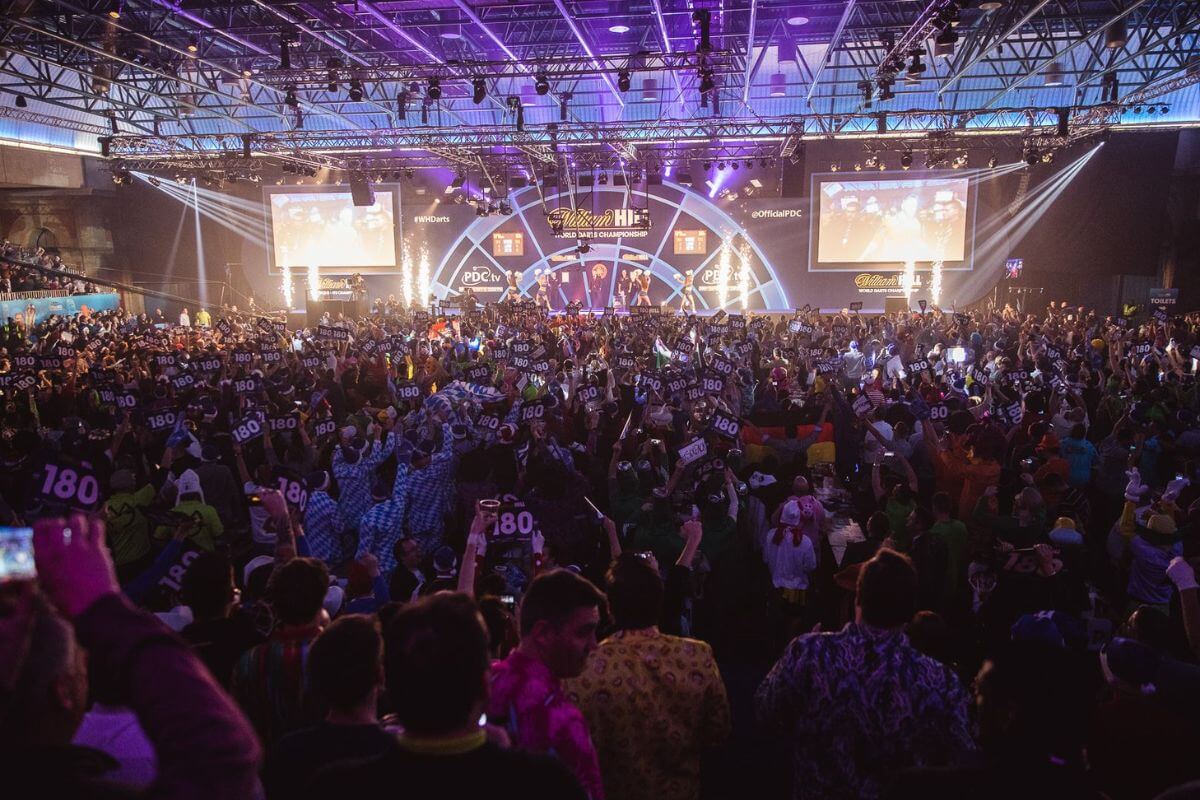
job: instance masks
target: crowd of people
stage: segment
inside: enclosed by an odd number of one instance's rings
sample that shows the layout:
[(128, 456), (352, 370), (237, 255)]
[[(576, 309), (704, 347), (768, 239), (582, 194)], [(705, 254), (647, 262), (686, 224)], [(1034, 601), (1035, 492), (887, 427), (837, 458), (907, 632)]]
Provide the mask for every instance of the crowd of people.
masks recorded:
[(858, 312), (690, 316), (642, 306), (627, 313), (549, 315), (530, 301), (472, 306), (449, 318), (380, 302), (366, 319), (327, 318), (302, 331), (270, 319), (214, 310), (210, 324), (178, 325), (121, 311), (43, 320), (0, 351), (0, 524), (31, 527), (36, 580), (20, 580), (21, 545), (6, 539), (0, 595), (0, 755), (15, 794), (312, 797), (402, 790), (424, 796), (679, 798), (753, 796), (809, 798), (1005, 797), (1192, 798), (1200, 684), (1198, 400), (1199, 315), (1122, 318), (1056, 303), (1038, 315), (1003, 308), (861, 316)]
[(29, 249), (6, 241), (0, 244), (0, 294), (45, 291), (59, 292), (64, 295), (95, 293), (97, 288), (83, 275), (57, 275), (43, 271), (37, 267), (62, 271), (72, 271), (63, 262), (59, 255), (47, 252), (44, 248)]

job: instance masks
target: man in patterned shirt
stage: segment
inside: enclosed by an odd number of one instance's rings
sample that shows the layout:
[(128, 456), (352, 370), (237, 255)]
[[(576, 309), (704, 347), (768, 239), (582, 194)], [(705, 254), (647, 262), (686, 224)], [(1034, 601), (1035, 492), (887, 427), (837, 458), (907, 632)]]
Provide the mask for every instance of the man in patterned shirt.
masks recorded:
[(349, 531), (357, 528), (359, 520), (371, 505), (370, 487), (370, 476), (373, 469), (383, 457), (383, 450), (378, 442), (372, 442), (355, 434), (352, 425), (342, 430), (342, 444), (333, 451), (332, 470), (340, 489), (338, 509), (345, 526)]
[(522, 600), (519, 614), (520, 644), (505, 660), (493, 662), (487, 717), (490, 723), (504, 726), (516, 748), (556, 755), (575, 775), (592, 800), (601, 800), (604, 795), (597, 754), (592, 744), (582, 712), (567, 697), (559, 681), (580, 675), (596, 642), (596, 633), (606, 601), (603, 593), (578, 574), (562, 569), (539, 574), (531, 583)]
[(913, 649), (902, 630), (916, 610), (917, 574), (908, 558), (885, 547), (863, 566), (857, 585), (856, 620), (839, 632), (807, 634), (794, 639), (759, 688), (756, 696), (759, 721), (770, 731), (790, 737), (794, 747), (794, 797), (798, 800), (837, 798), (877, 798), (897, 772), (910, 767), (954, 765), (973, 749), (967, 718), (968, 696), (952, 670)]
[(433, 442), (427, 440), (418, 444), (410, 455), (410, 469), (403, 481), (397, 476), (397, 495), (404, 497), (406, 513), (405, 522), (407, 531), (420, 543), (423, 557), (431, 555), (443, 542), (445, 516), (450, 510), (454, 495), (456, 458), (453, 450), (454, 438), (449, 425), (442, 424), (442, 445), (435, 451)]
[[(730, 735), (731, 717), (726, 691), (710, 646), (702, 641), (662, 634), (657, 626), (662, 613), (664, 585), (656, 567), (639, 553), (623, 553), (608, 570), (608, 598), (617, 631), (598, 645), (580, 676), (567, 682), (567, 691), (583, 711), (598, 751), (607, 796), (629, 800), (693, 800), (701, 794), (701, 758), (704, 751), (718, 747)], [(699, 522), (690, 522), (693, 554), (703, 532)]]
[(309, 495), (304, 514), (304, 531), (312, 557), (322, 559), (329, 567), (336, 567), (343, 563), (348, 557), (343, 536), (343, 528), (336, 501), (328, 494), (331, 482), (329, 473), (322, 469), (309, 475), (306, 480)]
[(373, 554), (378, 560), (380, 572), (383, 576), (389, 576), (396, 567), (395, 545), (404, 534), (405, 499), (402, 494), (393, 494), (390, 482), (383, 476), (376, 476), (371, 488), (371, 496), (375, 503), (359, 520), (359, 543), (357, 557), (367, 553)]

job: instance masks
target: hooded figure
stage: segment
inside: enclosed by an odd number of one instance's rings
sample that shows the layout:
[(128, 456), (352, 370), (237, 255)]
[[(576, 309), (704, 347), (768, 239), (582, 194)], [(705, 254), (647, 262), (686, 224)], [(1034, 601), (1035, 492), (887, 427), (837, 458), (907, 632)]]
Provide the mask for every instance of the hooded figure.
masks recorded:
[(175, 525), (160, 525), (154, 533), (159, 540), (168, 538), (182, 525), (186, 539), (195, 547), (210, 552), (214, 550), (217, 539), (223, 534), (224, 528), (215, 509), (206, 503), (199, 476), (193, 469), (186, 469), (175, 482), (176, 496), (176, 503), (171, 515)]
[(763, 548), (763, 558), (771, 574), (774, 587), (779, 591), (785, 604), (794, 608), (804, 606), (810, 575), (817, 566), (816, 552), (813, 542), (804, 531), (805, 522), (799, 498), (790, 498), (781, 509), (779, 525), (768, 535)]

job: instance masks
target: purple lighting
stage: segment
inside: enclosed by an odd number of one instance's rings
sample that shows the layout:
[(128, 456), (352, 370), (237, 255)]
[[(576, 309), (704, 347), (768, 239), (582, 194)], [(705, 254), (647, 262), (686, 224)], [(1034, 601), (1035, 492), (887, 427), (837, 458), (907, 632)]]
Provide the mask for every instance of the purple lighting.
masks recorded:
[(629, 32), (630, 28), (629, 26), (621, 24), (615, 24), (609, 27), (609, 31), (613, 33), (619, 34), (623, 34)]

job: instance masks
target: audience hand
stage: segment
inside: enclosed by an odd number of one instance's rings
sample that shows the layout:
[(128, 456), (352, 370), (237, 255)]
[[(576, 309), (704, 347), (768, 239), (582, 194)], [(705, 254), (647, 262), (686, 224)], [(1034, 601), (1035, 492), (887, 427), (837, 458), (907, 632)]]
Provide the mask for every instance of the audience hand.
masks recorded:
[(46, 594), (65, 616), (74, 619), (103, 597), (120, 592), (113, 565), (105, 543), (105, 525), (102, 519), (77, 513), (67, 518), (52, 518), (40, 520), (34, 525), (34, 555), (40, 583)]

